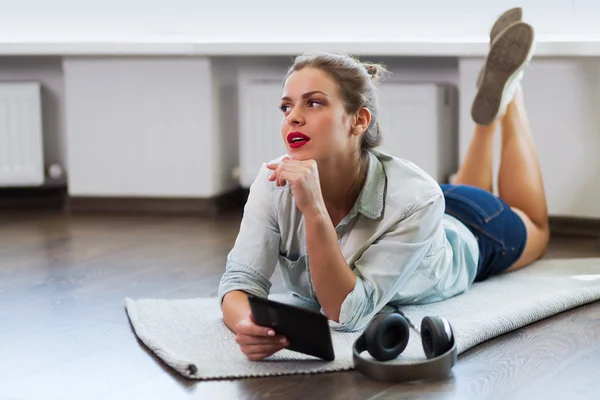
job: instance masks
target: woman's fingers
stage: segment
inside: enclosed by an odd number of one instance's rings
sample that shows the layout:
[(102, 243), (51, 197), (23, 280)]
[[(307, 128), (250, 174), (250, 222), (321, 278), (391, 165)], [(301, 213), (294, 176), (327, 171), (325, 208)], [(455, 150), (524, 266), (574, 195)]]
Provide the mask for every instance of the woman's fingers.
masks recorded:
[(254, 361), (263, 359), (287, 347), (289, 343), (284, 337), (280, 336), (272, 337), (250, 336), (249, 335), (237, 334), (236, 337), (236, 341), (239, 345), (241, 350), (247, 357), (249, 359)]
[(280, 171), (277, 176), (277, 186), (284, 186), (286, 183), (286, 176), (289, 175), (285, 172), (287, 171)]
[(280, 164), (269, 164), (269, 169), (274, 169), (273, 173), (268, 177), (268, 181), (275, 181), (278, 186), (285, 186), (287, 181), (289, 182), (303, 173), (302, 165), (300, 165), (295, 162), (284, 163), (291, 160), (288, 158), (284, 158), (284, 162)]
[(269, 177), (268, 180), (271, 181), (275, 181), (280, 171), (280, 166), (284, 164), (268, 164), (267, 167), (273, 171)]
[(252, 312), (250, 311), (247, 318), (240, 321), (235, 327), (235, 340), (239, 345), (242, 352), (251, 360), (261, 360), (286, 347), (290, 344), (285, 337), (281, 335), (277, 335), (273, 329), (269, 327), (259, 326), (254, 322)]
[(272, 337), (276, 335), (273, 329), (268, 327), (260, 326), (256, 324), (249, 318), (248, 318), (241, 321), (236, 325), (235, 330), (236, 334), (243, 335), (253, 336), (268, 337)]
[(236, 342), (241, 345), (281, 345), (287, 343), (285, 337), (281, 335), (278, 335), (274, 337), (255, 336), (249, 335), (240, 334), (236, 334)]
[(266, 165), (268, 169), (275, 170), (276, 170), (279, 165), (281, 165), (286, 162), (290, 160), (290, 158), (288, 157), (284, 157), (281, 162), (282, 163), (270, 163)]
[(263, 358), (268, 356), (272, 354), (285, 348), (288, 345), (278, 344), (273, 345), (249, 345), (243, 347), (243, 351), (247, 356), (252, 355), (263, 355)]
[(285, 186), (286, 182), (293, 184), (301, 179), (303, 176), (302, 172), (290, 171), (285, 171), (285, 172), (279, 175), (282, 183), (281, 186)]

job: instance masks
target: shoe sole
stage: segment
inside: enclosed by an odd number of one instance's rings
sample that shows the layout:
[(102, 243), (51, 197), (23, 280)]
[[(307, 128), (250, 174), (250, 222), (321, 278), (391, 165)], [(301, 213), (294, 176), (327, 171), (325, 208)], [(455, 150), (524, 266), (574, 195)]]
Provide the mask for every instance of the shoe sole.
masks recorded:
[(485, 72), (482, 77), (482, 81), (472, 105), (471, 113), (474, 123), (481, 125), (489, 125), (495, 120), (502, 106), (502, 100), (508, 88), (510, 88), (512, 82), (519, 73), (529, 62), (533, 54), (534, 46), (534, 35), (533, 28), (525, 23), (516, 23), (501, 34), (493, 43), (485, 62)]
[(490, 32), (490, 42), (493, 42), (497, 35), (508, 26), (514, 22), (522, 20), (522, 15), (523, 15), (521, 7), (517, 7), (508, 10), (501, 15), (494, 24)]
[[(511, 24), (522, 20), (523, 12), (521, 7), (516, 7), (506, 11), (497, 18), (490, 31), (490, 45), (501, 31), (508, 27)], [(477, 88), (481, 85), (482, 76), (484, 72), (484, 67), (479, 72), (479, 74), (476, 83)]]

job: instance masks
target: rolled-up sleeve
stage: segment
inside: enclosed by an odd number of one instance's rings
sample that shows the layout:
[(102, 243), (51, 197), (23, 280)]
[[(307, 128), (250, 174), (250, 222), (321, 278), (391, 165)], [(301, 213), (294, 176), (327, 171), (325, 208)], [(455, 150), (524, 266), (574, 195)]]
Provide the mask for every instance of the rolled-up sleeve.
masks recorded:
[(355, 286), (342, 303), (340, 311), (339, 322), (330, 321), (330, 326), (334, 329), (340, 331), (352, 331), (364, 328), (373, 316), (380, 311), (405, 284), (414, 272), (424, 260), (430, 248), (439, 238), (441, 229), (443, 233), (442, 221), (445, 205), (442, 194), (435, 194), (419, 204), (410, 211), (369, 246), (354, 264), (354, 272), (357, 278)]
[(224, 296), (230, 291), (239, 290), (264, 298), (268, 296), (271, 286), (270, 279), (274, 272), (277, 262), (280, 234), (277, 222), (275, 207), (268, 178), (270, 172), (264, 164), (250, 188), (249, 195), (245, 207), (238, 235), (232, 249), (227, 256), (225, 270), (219, 284), (218, 295), (219, 305), (222, 301)]

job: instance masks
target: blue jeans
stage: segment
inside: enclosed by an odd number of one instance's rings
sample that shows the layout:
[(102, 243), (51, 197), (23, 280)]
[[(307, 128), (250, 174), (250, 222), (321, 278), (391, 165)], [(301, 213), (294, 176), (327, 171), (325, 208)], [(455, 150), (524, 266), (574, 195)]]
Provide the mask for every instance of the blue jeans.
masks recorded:
[(476, 187), (466, 185), (440, 184), (446, 200), (446, 213), (460, 220), (477, 238), (480, 254), (477, 273), (475, 281), (482, 281), (493, 275), (503, 272), (511, 266), (523, 253), (527, 240), (527, 234), (525, 225), (517, 213), (511, 210), (507, 203), (490, 192)]

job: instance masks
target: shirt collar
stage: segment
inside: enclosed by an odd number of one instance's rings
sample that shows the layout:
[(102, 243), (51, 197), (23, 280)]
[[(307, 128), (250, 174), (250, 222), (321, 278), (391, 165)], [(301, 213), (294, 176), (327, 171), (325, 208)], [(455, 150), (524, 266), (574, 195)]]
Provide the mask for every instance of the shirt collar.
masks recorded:
[(374, 219), (380, 218), (383, 210), (384, 194), (386, 178), (383, 166), (374, 153), (370, 151), (368, 152), (369, 160), (368, 170), (366, 180), (360, 193), (358, 200), (358, 212), (369, 218)]

